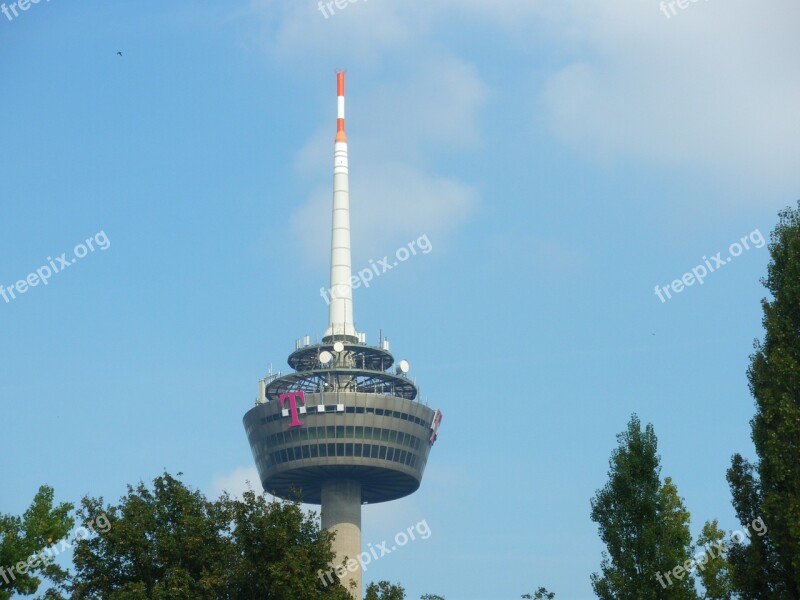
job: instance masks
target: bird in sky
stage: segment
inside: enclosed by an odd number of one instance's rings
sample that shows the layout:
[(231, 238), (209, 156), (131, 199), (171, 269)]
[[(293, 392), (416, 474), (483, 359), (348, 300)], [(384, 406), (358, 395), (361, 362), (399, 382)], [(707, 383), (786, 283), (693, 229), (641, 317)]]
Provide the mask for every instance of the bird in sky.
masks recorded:
[(123, 56), (122, 52), (120, 51), (118, 51), (117, 54), (119, 56)]

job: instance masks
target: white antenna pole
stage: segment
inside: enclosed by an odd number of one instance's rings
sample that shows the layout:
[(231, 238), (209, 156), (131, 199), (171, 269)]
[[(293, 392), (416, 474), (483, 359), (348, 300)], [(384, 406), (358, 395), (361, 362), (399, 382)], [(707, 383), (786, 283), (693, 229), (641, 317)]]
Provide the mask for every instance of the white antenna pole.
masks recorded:
[(329, 308), (329, 323), (323, 339), (333, 336), (346, 336), (355, 337), (356, 333), (353, 324), (351, 245), (350, 229), (349, 187), (347, 141), (345, 133), (344, 91), (345, 73), (340, 70), (337, 75), (338, 113), (334, 157), (334, 180), (330, 284), (331, 294), (331, 302)]

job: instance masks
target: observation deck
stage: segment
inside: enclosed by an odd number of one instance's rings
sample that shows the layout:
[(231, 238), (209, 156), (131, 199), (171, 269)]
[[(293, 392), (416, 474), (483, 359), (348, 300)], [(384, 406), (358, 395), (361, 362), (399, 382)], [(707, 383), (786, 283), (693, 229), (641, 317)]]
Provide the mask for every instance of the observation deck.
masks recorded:
[[(384, 502), (409, 495), (419, 487), (435, 436), (437, 421), (436, 411), (417, 401), (418, 387), (407, 375), (408, 365), (404, 360), (397, 365), (387, 346), (371, 346), (358, 342), (330, 341), (298, 348), (288, 357), (288, 363), (295, 371), (285, 375), (279, 373), (262, 380), (257, 404), (244, 417), (245, 429), (264, 489), (277, 497), (301, 499), (304, 503), (321, 504), (321, 488), (326, 480), (345, 479), (360, 482), (362, 503)], [(388, 372), (395, 365), (395, 373)]]

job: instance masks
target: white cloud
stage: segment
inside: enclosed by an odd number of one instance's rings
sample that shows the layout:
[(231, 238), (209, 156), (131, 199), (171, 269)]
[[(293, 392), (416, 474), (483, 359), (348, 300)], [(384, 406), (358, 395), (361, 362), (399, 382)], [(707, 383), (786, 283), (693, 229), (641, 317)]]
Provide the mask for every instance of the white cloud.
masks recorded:
[(227, 474), (218, 475), (213, 478), (211, 485), (211, 489), (212, 497), (216, 498), (226, 491), (232, 496), (241, 498), (242, 494), (250, 488), (260, 494), (263, 490), (257, 470), (255, 466), (239, 467)]
[(480, 111), (489, 93), (473, 64), (446, 54), (442, 55), (432, 54), (409, 69), (401, 71), (388, 83), (371, 90), (358, 103), (359, 117), (365, 126), (354, 132), (368, 147), (377, 148), (393, 156), (410, 154), (412, 159), (417, 159), (421, 150), (434, 146), (442, 146), (451, 150), (476, 147), (480, 139), (479, 130)]
[(337, 56), (350, 56), (350, 66), (369, 66), (381, 62), (389, 51), (413, 47), (416, 39), (425, 26), (421, 13), (403, 3), (392, 1), (369, 2), (365, 0), (356, 1), (326, 18), (315, 0), (251, 0), (247, 16), (254, 15), (262, 21), (265, 27), (260, 36), (260, 41), (275, 60), (295, 62), (299, 59), (328, 59), (334, 49)]
[(800, 103), (800, 77), (795, 64), (800, 51), (800, 41), (793, 25), (800, 21), (800, 5), (790, 1), (777, 1), (768, 7), (751, 1), (733, 0), (724, 3), (711, 0), (694, 4), (667, 20), (657, 2), (643, 3), (639, 0), (622, 0), (618, 2), (585, 2), (586, 9), (573, 14), (585, 36), (586, 50), (550, 78), (542, 96), (556, 133), (573, 147), (605, 159), (642, 159), (661, 164), (685, 166), (737, 181), (796, 182), (800, 171), (800, 123), (795, 115)]
[[(351, 73), (348, 115), (355, 252), (365, 261), (425, 232), (432, 236), (458, 226), (479, 204), (479, 192), (469, 181), (442, 175), (434, 160), (443, 152), (449, 157), (480, 148), (482, 108), (492, 94), (476, 66), (460, 56), (450, 28), (471, 19), (485, 32), (475, 43), (500, 46), (521, 79), (539, 77), (540, 94), (530, 102), (532, 113), (518, 118), (520, 124), (542, 114), (558, 140), (582, 154), (603, 162), (644, 163), (702, 173), (735, 186), (746, 183), (758, 189), (780, 185), (783, 194), (800, 184), (800, 123), (795, 114), (800, 102), (800, 74), (795, 65), (800, 45), (795, 29), (800, 17), (800, 4), (792, 0), (774, 0), (768, 8), (751, 0), (700, 0), (669, 19), (659, 10), (659, 0), (567, 0), (558, 3), (541, 0), (505, 0), (501, 4), (477, 0), (434, 0), (415, 4), (400, 0), (358, 1), (324, 19), (313, 0), (251, 0), (249, 14), (263, 23), (260, 38), (276, 68), (317, 73), (344, 66), (333, 61), (347, 60)], [(296, 166), (308, 183), (308, 195), (294, 215), (295, 232), (305, 234), (307, 255), (318, 264), (326, 261), (329, 240), (332, 109), (319, 117), (320, 127), (297, 156)], [(520, 43), (534, 37), (536, 49), (549, 57), (536, 63), (557, 65), (544, 73), (525, 68), (530, 52)]]
[[(473, 213), (477, 205), (478, 194), (475, 189), (454, 179), (428, 175), (423, 170), (406, 164), (386, 162), (372, 167), (366, 164), (360, 166), (358, 175), (351, 171), (351, 222), (354, 253), (353, 266), (355, 270), (368, 266), (369, 259), (378, 259), (395, 251), (398, 247), (426, 233), (432, 244), (436, 245), (441, 236), (460, 224)], [(330, 251), (331, 191), (323, 187), (314, 192), (309, 199), (293, 216), (292, 225), (294, 238), (303, 240), (302, 248), (309, 262), (328, 264)]]
[(448, 490), (459, 489), (466, 493), (476, 484), (461, 467), (446, 467), (433, 463), (426, 470), (421, 488), (411, 495), (398, 500), (363, 506), (362, 519), (363, 544), (370, 542), (374, 543), (391, 538), (396, 534), (425, 520), (432, 529), (436, 529), (435, 516), (441, 515), (441, 511), (432, 507), (431, 501)]
[[(418, 165), (426, 163), (430, 151), (445, 148), (448, 153), (457, 153), (476, 148), (480, 139), (480, 112), (490, 92), (473, 65), (451, 56), (430, 57), (417, 68), (400, 73), (386, 84), (366, 75), (358, 84), (361, 91), (356, 95), (347, 94), (347, 126), (352, 173), (363, 169), (364, 164), (372, 165), (389, 160)], [(328, 186), (332, 175), (333, 139), (335, 132), (335, 100), (331, 91), (329, 110), (319, 118), (321, 126), (295, 157), (295, 166), (303, 176), (324, 180)]]
[[(238, 467), (229, 473), (216, 476), (212, 479), (210, 497), (215, 498), (219, 497), (223, 492), (227, 491), (230, 496), (241, 499), (245, 491), (251, 489), (258, 494), (263, 493), (263, 489), (258, 472), (255, 466), (246, 466), (244, 467)], [(320, 505), (301, 504), (301, 508), (305, 513), (310, 511), (319, 515)], [(271, 500), (275, 498), (267, 493), (267, 499)]]
[(364, 505), (362, 509), (362, 545), (366, 545), (366, 541), (376, 544), (385, 539), (391, 539), (397, 532), (404, 531), (410, 526), (416, 525), (425, 518), (413, 495), (397, 500), (368, 505)]
[[(388, 0), (350, 3), (325, 19), (316, 3), (286, 0), (252, 0), (247, 13), (258, 18), (265, 30), (261, 36), (270, 60), (284, 68), (301, 65), (325, 63), (346, 57), (351, 71), (360, 77), (348, 80), (347, 125), (350, 147), (350, 178), (354, 256), (354, 266), (390, 252), (425, 233), (441, 242), (443, 234), (458, 226), (476, 210), (479, 202), (479, 191), (468, 182), (439, 173), (433, 176), (435, 152), (446, 152), (448, 157), (477, 147), (480, 140), (479, 113), (490, 93), (473, 65), (440, 48), (433, 48), (431, 30), (436, 10), (426, 6)], [(330, 110), (319, 117), (319, 129), (296, 155), (295, 166), (310, 190), (292, 217), (294, 235), (301, 240), (305, 259), (317, 265), (327, 264), (329, 255), (332, 188), (332, 162), (335, 106), (332, 91)], [(375, 73), (383, 61), (392, 60), (391, 78), (386, 83)]]
[[(393, 251), (400, 245), (427, 233), (430, 239), (439, 238), (465, 221), (477, 209), (479, 194), (476, 188), (453, 177), (431, 175), (424, 165), (431, 150), (444, 146), (454, 154), (479, 142), (478, 114), (489, 93), (472, 66), (460, 60), (446, 57), (430, 61), (416, 72), (387, 85), (378, 85), (359, 99), (354, 118), (348, 118), (350, 161), (351, 222), (353, 232), (354, 266)], [(327, 263), (329, 254), (332, 192), (331, 187), (334, 120), (320, 129), (297, 155), (296, 166), (304, 178), (320, 182), (292, 217), (295, 239), (303, 239), (306, 258), (315, 263)], [(354, 113), (348, 100), (348, 116)]]

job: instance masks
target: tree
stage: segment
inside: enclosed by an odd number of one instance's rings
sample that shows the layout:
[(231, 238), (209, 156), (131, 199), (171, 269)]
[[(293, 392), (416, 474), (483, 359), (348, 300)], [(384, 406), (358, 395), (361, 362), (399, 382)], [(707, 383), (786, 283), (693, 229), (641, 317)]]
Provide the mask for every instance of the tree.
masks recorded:
[(165, 472), (154, 480), (152, 490), (141, 482), (136, 488), (130, 487), (118, 505), (104, 506), (102, 498), (84, 498), (79, 514), (85, 523), (104, 515), (110, 524), (107, 531), (79, 542), (74, 553), (75, 576), (61, 587), (71, 598), (113, 600), (234, 600), (256, 598), (267, 600), (288, 600), (298, 598), (321, 598), (331, 600), (352, 600), (333, 572), (330, 584), (319, 574), (326, 573), (333, 554), (330, 548), (331, 534), (321, 529), (312, 514), (304, 515), (296, 502), (272, 501), (249, 490), (240, 501), (225, 495), (214, 502)]
[[(233, 540), (237, 550), (237, 559), (231, 574), (230, 587), (231, 597), (244, 599), (255, 598), (275, 599), (316, 598), (351, 600), (350, 594), (342, 587), (336, 574), (329, 566), (334, 557), (331, 545), (333, 534), (321, 529), (315, 516), (303, 514), (299, 502), (267, 501), (266, 496), (247, 491), (243, 495), (243, 502), (224, 496), (224, 503), (233, 518)], [(267, 576), (253, 577), (254, 573), (267, 569)]]
[(540, 586), (533, 595), (529, 594), (524, 594), (520, 597), (524, 599), (541, 600), (551, 600), (555, 597), (555, 593), (550, 592), (545, 588)]
[[(591, 502), (591, 517), (599, 526), (600, 536), (606, 547), (601, 566), (602, 574), (593, 573), (591, 578), (594, 591), (601, 600), (637, 600), (686, 599), (695, 600), (697, 596), (692, 575), (682, 571), (692, 552), (688, 513), (670, 477), (662, 484), (660, 480), (660, 459), (657, 453), (657, 438), (650, 423), (643, 432), (638, 418), (634, 413), (625, 432), (617, 436), (619, 446), (612, 454), (610, 461), (609, 479), (604, 488), (598, 490)], [(680, 577), (670, 575), (677, 566)]]
[(738, 454), (734, 455), (728, 477), (737, 516), (744, 525), (760, 517), (769, 529), (765, 536), (751, 536), (750, 543), (735, 546), (729, 554), (734, 588), (743, 599), (769, 598), (781, 600), (800, 597), (800, 201), (796, 209), (787, 208), (780, 212), (778, 224), (772, 233), (769, 247), (771, 258), (766, 277), (762, 281), (772, 298), (762, 300), (764, 335), (763, 342), (756, 341), (748, 372), (749, 386), (756, 403), (756, 413), (751, 422), (752, 438), (758, 459), (753, 465)]
[(420, 598), (420, 600), (445, 600), (444, 596), (440, 596), (435, 594), (423, 594)]
[[(661, 565), (666, 565), (665, 571), (680, 566), (691, 573), (694, 569), (694, 563), (690, 564), (691, 569), (686, 569), (687, 561), (692, 561), (693, 555), (692, 537), (689, 529), (690, 515), (678, 493), (677, 487), (670, 477), (666, 477), (659, 491), (657, 509), (658, 525), (656, 529), (657, 533), (657, 559)], [(659, 581), (659, 591), (664, 592), (655, 597), (666, 598), (697, 599), (697, 594), (690, 574), (685, 580), (674, 582), (665, 588)], [(672, 579), (662, 574), (661, 579)], [(679, 577), (673, 574), (672, 578)]]
[[(760, 538), (755, 536), (748, 545), (734, 545), (729, 549), (727, 558), (731, 566), (731, 584), (734, 591), (742, 600), (752, 600), (771, 597), (779, 580), (779, 573), (776, 563), (771, 558), (775, 552), (769, 537)], [(758, 518), (760, 513), (759, 486), (753, 465), (738, 454), (733, 457), (732, 466), (726, 475), (733, 494), (733, 505), (740, 522), (751, 523)]]
[(732, 596), (730, 564), (721, 549), (726, 547), (723, 542), (726, 536), (724, 532), (719, 527), (716, 519), (711, 522), (706, 522), (697, 541), (697, 547), (705, 549), (705, 556), (703, 562), (698, 564), (698, 575), (705, 590), (704, 600), (731, 600)]
[(55, 544), (65, 539), (75, 522), (70, 515), (73, 508), (72, 504), (64, 503), (54, 506), (54, 489), (46, 485), (40, 487), (31, 504), (22, 517), (7, 515), (0, 515), (0, 600), (6, 600), (16, 593), (28, 595), (37, 592), (42, 580), (39, 576), (61, 581), (67, 573), (53, 563), (53, 555), (58, 551), (58, 547), (49, 552), (44, 552)]
[(392, 584), (387, 581), (381, 581), (377, 583), (370, 583), (366, 591), (365, 600), (405, 600), (405, 591), (403, 587), (398, 584)]

